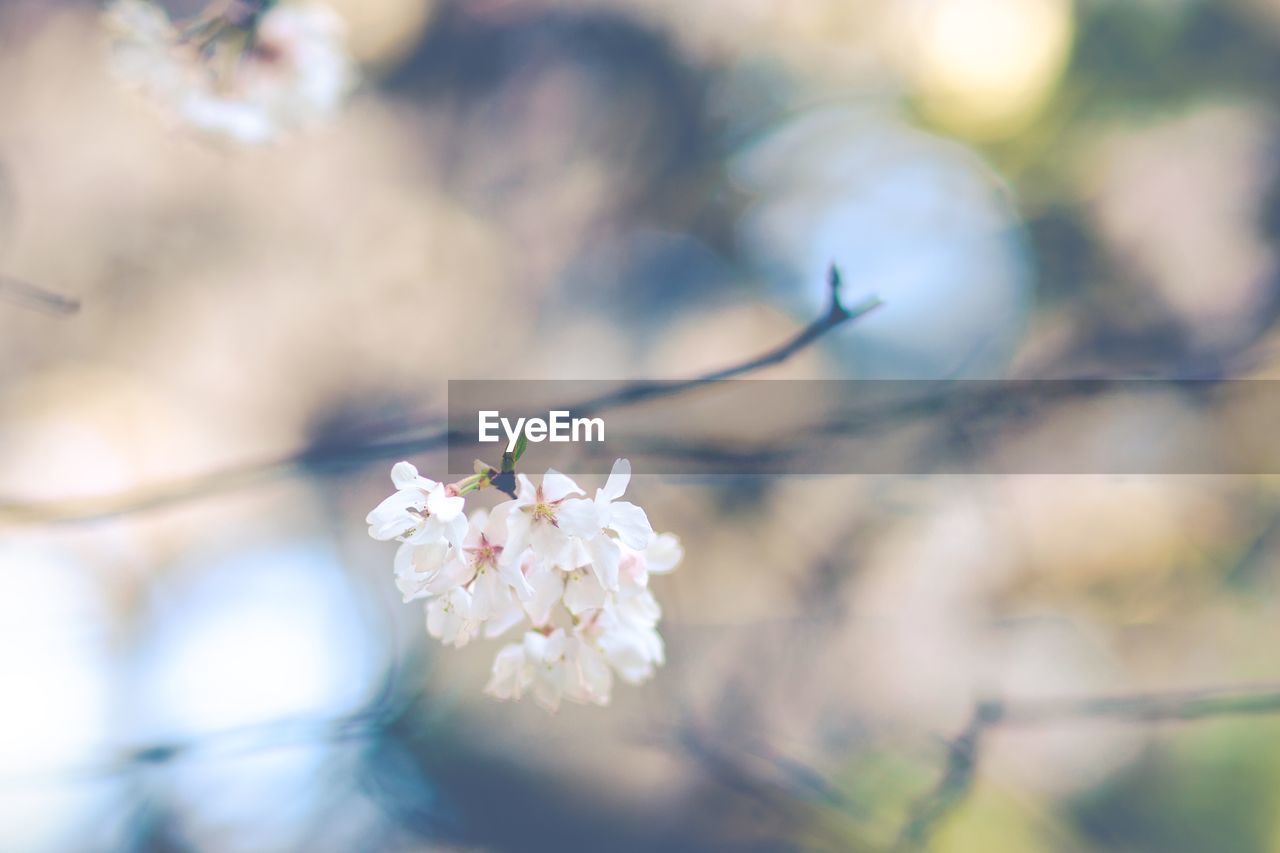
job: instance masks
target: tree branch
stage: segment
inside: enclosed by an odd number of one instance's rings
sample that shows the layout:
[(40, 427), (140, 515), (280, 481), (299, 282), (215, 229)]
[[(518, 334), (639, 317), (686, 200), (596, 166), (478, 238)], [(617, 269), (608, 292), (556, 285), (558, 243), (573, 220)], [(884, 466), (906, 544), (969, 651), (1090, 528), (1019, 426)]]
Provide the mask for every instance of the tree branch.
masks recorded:
[(80, 307), (79, 301), (43, 288), (26, 281), (8, 276), (0, 275), (0, 299), (28, 309), (58, 316), (69, 316), (78, 312)]
[(1005, 701), (993, 700), (979, 702), (964, 730), (948, 743), (948, 754), (941, 778), (935, 787), (912, 807), (899, 838), (899, 850), (921, 850), (944, 820), (960, 806), (974, 783), (983, 745), (988, 734), (997, 727), (1020, 727), (1056, 723), (1108, 719), (1150, 722), (1199, 720), (1209, 718), (1280, 713), (1280, 683), (1262, 685), (1117, 695), (1078, 699)]
[(966, 797), (974, 781), (983, 738), (991, 726), (1000, 718), (1001, 706), (993, 703), (979, 703), (962, 732), (947, 744), (948, 752), (941, 779), (932, 791), (912, 808), (907, 822), (900, 835), (898, 847), (902, 850), (914, 850), (922, 848), (934, 830)]
[(850, 309), (845, 307), (841, 298), (842, 279), (838, 268), (832, 265), (828, 274), (829, 301), (826, 312), (786, 342), (760, 355), (737, 364), (678, 382), (634, 382), (617, 391), (572, 406), (572, 411), (584, 415), (656, 398), (681, 394), (711, 383), (744, 375), (781, 363), (811, 345), (837, 327), (866, 315), (884, 303), (877, 297), (872, 296)]
[[(80, 522), (139, 512), (250, 487), (289, 475), (304, 468), (315, 471), (343, 471), (374, 460), (398, 458), (441, 448), (465, 436), (442, 428), (413, 438), (331, 445), (309, 449), (272, 460), (248, 463), (219, 471), (105, 496), (84, 499), (40, 501), (0, 501), (0, 528), (27, 524)], [(826, 312), (784, 343), (764, 353), (728, 367), (680, 381), (668, 382), (636, 381), (618, 390), (571, 406), (575, 412), (594, 413), (647, 400), (679, 395), (713, 382), (749, 374), (785, 361), (837, 328), (870, 313), (883, 303), (874, 296), (849, 309), (840, 301), (841, 276), (833, 265), (829, 274), (830, 297)]]

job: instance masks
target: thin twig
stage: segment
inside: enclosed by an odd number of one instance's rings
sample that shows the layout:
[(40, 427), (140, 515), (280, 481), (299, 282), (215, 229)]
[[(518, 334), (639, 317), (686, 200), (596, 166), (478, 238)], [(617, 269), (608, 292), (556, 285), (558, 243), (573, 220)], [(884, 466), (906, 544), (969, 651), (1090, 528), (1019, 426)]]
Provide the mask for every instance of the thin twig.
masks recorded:
[(899, 839), (899, 848), (905, 850), (922, 849), (936, 830), (963, 802), (974, 782), (986, 737), (992, 729), (1109, 719), (1149, 722), (1198, 720), (1212, 718), (1280, 713), (1280, 684), (1261, 685), (1131, 694), (1075, 699), (1005, 701), (991, 700), (980, 702), (962, 732), (948, 743), (948, 755), (939, 783), (912, 808)]
[(1249, 687), (1204, 688), (1184, 691), (1119, 695), (1076, 700), (1026, 701), (1015, 703), (1002, 703), (998, 722), (1004, 725), (1032, 725), (1069, 720), (1108, 718), (1148, 721), (1194, 720), (1206, 717), (1280, 713), (1280, 684), (1263, 684)]
[[(277, 459), (248, 463), (205, 474), (115, 494), (79, 500), (64, 499), (34, 502), (0, 500), (0, 527), (44, 523), (80, 522), (146, 511), (254, 486), (303, 470), (330, 472), (350, 469), (371, 461), (402, 457), (446, 447), (449, 442), (467, 438), (456, 431), (442, 429), (403, 439), (334, 444), (293, 453)], [(849, 309), (840, 299), (841, 278), (834, 265), (829, 274), (830, 297), (826, 312), (781, 345), (742, 362), (689, 379), (672, 382), (636, 381), (618, 390), (571, 406), (576, 413), (598, 412), (648, 400), (679, 395), (716, 381), (742, 376), (784, 362), (838, 327), (862, 317), (882, 305), (878, 298), (870, 298)]]
[(283, 747), (328, 744), (383, 737), (389, 728), (397, 723), (405, 711), (403, 706), (372, 708), (352, 714), (317, 718), (283, 718), (221, 730), (202, 733), (168, 741), (150, 742), (83, 764), (12, 773), (0, 771), (0, 792), (42, 784), (90, 781), (116, 776), (138, 767), (167, 765), (205, 754), (215, 754), (221, 757), (253, 755), (277, 750)]
[(934, 830), (966, 797), (974, 781), (983, 738), (990, 727), (999, 719), (1001, 708), (998, 703), (979, 703), (962, 732), (948, 743), (948, 753), (941, 778), (932, 791), (912, 808), (907, 822), (900, 835), (898, 849), (911, 850), (922, 848)]
[(741, 376), (781, 363), (811, 345), (837, 327), (866, 315), (883, 304), (878, 297), (872, 296), (850, 309), (845, 307), (841, 299), (842, 280), (838, 268), (833, 265), (828, 272), (829, 300), (826, 312), (783, 344), (756, 357), (726, 368), (677, 382), (633, 382), (618, 390), (574, 405), (571, 410), (584, 415), (637, 403), (654, 398), (671, 396), (687, 392), (708, 384)]
[(22, 307), (58, 316), (69, 316), (78, 312), (80, 307), (79, 301), (62, 295), (23, 280), (7, 276), (0, 275), (0, 299)]

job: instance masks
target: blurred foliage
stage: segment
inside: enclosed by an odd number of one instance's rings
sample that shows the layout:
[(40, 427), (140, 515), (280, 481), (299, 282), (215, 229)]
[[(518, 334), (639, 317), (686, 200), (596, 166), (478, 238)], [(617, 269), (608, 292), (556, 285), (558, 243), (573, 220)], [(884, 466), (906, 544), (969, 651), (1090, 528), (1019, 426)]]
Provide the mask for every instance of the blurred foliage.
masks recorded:
[(1274, 849), (1277, 839), (1275, 808), (1277, 786), (1280, 782), (1280, 752), (1275, 747), (1280, 726), (1272, 720), (1216, 723), (1195, 730), (1173, 731), (1144, 751), (1139, 760), (1072, 802), (1068, 813), (1096, 849), (1154, 851), (1262, 851)]

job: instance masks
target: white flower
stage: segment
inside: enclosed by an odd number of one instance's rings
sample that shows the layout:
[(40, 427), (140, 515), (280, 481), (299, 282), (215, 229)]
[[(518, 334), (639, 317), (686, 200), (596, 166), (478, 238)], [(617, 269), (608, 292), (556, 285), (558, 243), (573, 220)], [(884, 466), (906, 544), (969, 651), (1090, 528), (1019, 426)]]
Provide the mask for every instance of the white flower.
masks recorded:
[(417, 489), (406, 489), (397, 491), (378, 504), (366, 517), (370, 536), (378, 540), (405, 539), (417, 530), (422, 520), (422, 513), (427, 507), (427, 494)]
[(535, 702), (549, 711), (557, 710), (566, 691), (571, 690), (576, 674), (566, 656), (568, 638), (564, 629), (557, 629), (548, 635), (532, 632), (526, 633), (524, 637), (526, 664), (531, 669), (532, 679), (531, 689)]
[(564, 585), (563, 601), (566, 607), (573, 616), (579, 616), (587, 612), (602, 608), (608, 599), (608, 593), (601, 584), (595, 573), (579, 568), (567, 573)]
[(484, 636), (488, 639), (497, 638), (514, 627), (523, 623), (526, 617), (526, 612), (521, 602), (511, 599), (502, 609), (492, 612), (484, 624)]
[(480, 632), (482, 622), (472, 616), (472, 596), (464, 587), (455, 587), (442, 595), (431, 599), (426, 606), (426, 621), (428, 633), (445, 644), (461, 648)]
[(263, 143), (330, 117), (355, 84), (354, 67), (346, 49), (344, 21), (328, 8), (314, 5), (274, 5), (262, 12), (260, 0), (230, 0), (183, 29), (174, 26), (160, 7), (143, 0), (115, 0), (107, 6), (106, 21), (113, 38), (114, 68), (120, 78), (137, 86), (172, 115), (197, 130), (243, 143)]
[(532, 693), (536, 702), (549, 711), (557, 711), (566, 692), (575, 692), (577, 685), (577, 670), (566, 657), (569, 643), (564, 629), (556, 629), (546, 634), (533, 631), (525, 633), (522, 643), (505, 646), (495, 658), (490, 680), (485, 689), (488, 694), (500, 699), (519, 699), (527, 691)]
[(661, 613), (656, 601), (647, 589), (634, 589), (623, 591), (604, 608), (594, 626), (598, 633), (597, 642), (609, 663), (624, 680), (636, 685), (652, 677), (655, 667), (665, 662), (665, 652), (663, 642), (655, 627)]
[(679, 540), (671, 534), (655, 535), (642, 509), (620, 499), (630, 479), (630, 463), (618, 459), (605, 486), (589, 501), (574, 481), (552, 469), (538, 487), (520, 474), (516, 498), (466, 516), (461, 495), (476, 488), (481, 475), (447, 486), (423, 477), (406, 461), (391, 470), (395, 491), (368, 515), (370, 536), (401, 542), (394, 561), (397, 585), (407, 600), (424, 598), (428, 633), (445, 644), (461, 647), (480, 635), (493, 639), (521, 625), (532, 625), (519, 642), (505, 645), (495, 658), (486, 692), (500, 699), (518, 699), (530, 692), (539, 705), (554, 712), (563, 701), (608, 705), (615, 677), (634, 684), (651, 678), (666, 657), (663, 642), (656, 628), (662, 612), (648, 585), (651, 576), (672, 571), (684, 556)]
[(513, 595), (523, 601), (533, 595), (533, 590), (524, 576), (520, 563), (521, 553), (516, 549), (507, 547), (508, 535), (507, 522), (514, 508), (511, 502), (507, 502), (490, 513), (480, 510), (473, 514), (467, 534), (454, 561), (462, 567), (461, 571), (455, 571), (461, 582), (470, 582), (473, 599), (473, 614), (480, 619), (488, 619), (497, 614), (510, 612), (516, 605)]
[(623, 543), (633, 549), (642, 550), (649, 546), (654, 536), (654, 532), (645, 512), (640, 506), (618, 499), (624, 494), (631, 477), (631, 466), (628, 459), (617, 459), (604, 487), (597, 490), (594, 505), (599, 525), (603, 528), (614, 532)]
[(513, 502), (518, 513), (513, 512), (509, 522), (512, 541), (530, 547), (537, 556), (555, 566), (561, 566), (574, 559), (574, 542), (564, 530), (565, 526), (583, 527), (583, 519), (570, 519), (564, 508), (570, 496), (584, 494), (573, 480), (552, 468), (544, 475), (541, 485), (535, 487), (530, 479), (522, 474), (517, 476), (517, 495)]
[(417, 545), (431, 545), (447, 542), (459, 548), (467, 529), (467, 521), (463, 513), (464, 499), (450, 494), (444, 485), (420, 476), (414, 466), (407, 462), (399, 462), (393, 468), (391, 477), (397, 491), (380, 503), (366, 518), (371, 537), (381, 540), (397, 539)]
[(674, 570), (684, 557), (684, 551), (678, 537), (670, 533), (656, 534), (648, 546), (640, 554), (645, 574), (666, 574)]
[[(617, 590), (619, 565), (622, 555), (618, 542), (634, 550), (641, 550), (648, 547), (654, 536), (653, 530), (643, 509), (633, 503), (618, 500), (625, 491), (631, 475), (630, 462), (625, 459), (617, 459), (605, 486), (597, 491), (594, 501), (579, 499), (566, 500), (560, 508), (561, 519), (559, 526), (564, 533), (580, 541), (602, 586), (609, 590)], [(605, 534), (614, 533), (618, 541)]]
[(652, 677), (656, 668), (665, 662), (663, 640), (653, 626), (606, 630), (601, 633), (598, 642), (605, 658), (624, 680), (632, 684), (640, 684)]
[(499, 651), (492, 666), (490, 679), (484, 689), (487, 694), (502, 700), (519, 700), (532, 682), (533, 676), (532, 668), (529, 664), (523, 642), (505, 645)]
[[(661, 610), (652, 593), (645, 584), (646, 578), (630, 579), (625, 572), (620, 589), (608, 598), (602, 609), (581, 625), (583, 636), (591, 640), (602, 652), (607, 661), (625, 681), (635, 684), (648, 680), (665, 660), (664, 644), (655, 627), (661, 616)], [(641, 556), (637, 551), (633, 556)]]
[(532, 624), (536, 627), (543, 627), (550, 623), (555, 606), (560, 603), (565, 592), (565, 584), (563, 572), (548, 565), (530, 551), (525, 551), (521, 566), (527, 581), (534, 593), (524, 602), (524, 608)]
[(607, 602), (606, 611), (615, 615), (620, 623), (630, 626), (653, 626), (661, 619), (661, 609), (656, 599), (647, 587), (635, 586), (625, 586)]
[(605, 706), (610, 702), (613, 679), (613, 674), (608, 660), (600, 647), (580, 634), (569, 639), (566, 658), (573, 665), (573, 677), (568, 680), (565, 687), (566, 695), (575, 701)]
[(622, 550), (614, 539), (607, 534), (611, 532), (629, 548), (645, 549), (653, 538), (653, 529), (641, 508), (627, 501), (618, 501), (631, 479), (631, 462), (621, 459), (613, 462), (613, 470), (603, 488), (596, 489), (594, 502), (579, 498), (564, 501), (558, 506), (556, 526), (560, 535), (576, 546), (571, 552), (569, 569), (589, 564), (604, 589), (618, 589), (618, 565), (622, 559)]
[(403, 541), (397, 551), (394, 561), (396, 583), (406, 603), (415, 599), (442, 592), (459, 584), (453, 583), (441, 571), (447, 564), (452, 548), (447, 542), (428, 544), (418, 544)]

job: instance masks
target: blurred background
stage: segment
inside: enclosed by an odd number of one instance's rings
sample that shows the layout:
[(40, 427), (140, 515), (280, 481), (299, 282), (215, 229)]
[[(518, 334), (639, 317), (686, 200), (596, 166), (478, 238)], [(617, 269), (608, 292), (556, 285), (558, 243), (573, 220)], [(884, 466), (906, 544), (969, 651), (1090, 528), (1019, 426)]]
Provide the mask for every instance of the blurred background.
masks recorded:
[[(648, 686), (619, 688), (609, 709), (495, 703), (480, 695), (497, 643), (445, 650), (425, 636), (421, 606), (401, 604), (391, 576), (392, 546), (368, 539), (363, 517), (388, 491), (391, 456), (368, 446), (440, 427), (447, 379), (670, 378), (728, 365), (773, 347), (822, 310), (827, 264), (841, 265), (850, 301), (875, 292), (886, 306), (759, 378), (1270, 377), (1279, 371), (1280, 2), (1247, 0), (332, 0), (347, 23), (363, 82), (334, 124), (274, 146), (233, 150), (176, 131), (107, 73), (99, 8), (87, 2), (4, 0), (0, 4), (0, 275), (80, 301), (74, 315), (0, 290), (0, 850), (889, 850), (938, 783), (978, 699), (1104, 695), (1280, 680), (1280, 482), (1274, 477), (828, 477), (688, 481), (639, 475), (631, 489), (657, 528), (678, 533), (688, 552), (680, 571), (655, 581), (669, 663)], [(940, 851), (1280, 851), (1280, 718), (1256, 717), (1161, 723), (1071, 720), (991, 731), (962, 797), (908, 842)], [(1159, 413), (1127, 422), (1134, 442), (1160, 435)], [(438, 451), (405, 454), (429, 476), (445, 467)]]

